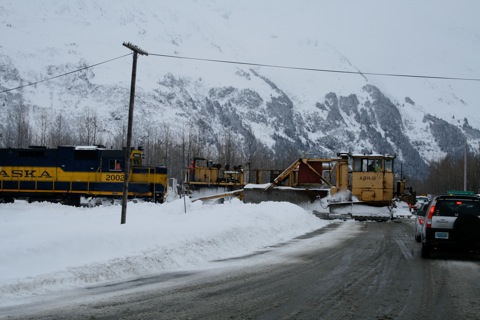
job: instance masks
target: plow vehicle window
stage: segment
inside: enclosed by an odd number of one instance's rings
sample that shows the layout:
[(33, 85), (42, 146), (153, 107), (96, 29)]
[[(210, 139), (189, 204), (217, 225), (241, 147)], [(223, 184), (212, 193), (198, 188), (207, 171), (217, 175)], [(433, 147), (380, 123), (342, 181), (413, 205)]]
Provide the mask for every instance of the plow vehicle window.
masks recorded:
[(375, 170), (375, 160), (371, 159), (368, 159), (367, 162), (367, 171), (370, 172), (376, 171)]
[[(383, 159), (375, 159), (359, 158), (355, 158), (353, 164), (353, 171), (358, 172), (380, 172), (384, 171), (383, 163)], [(386, 169), (390, 168), (390, 172), (392, 170), (391, 163), (386, 166), (390, 165)]]
[(355, 160), (354, 158), (354, 171), (357, 172), (371, 172), (375, 171), (375, 160), (373, 159), (360, 158), (356, 158)]
[(382, 170), (382, 161), (379, 159), (365, 159), (367, 164), (367, 168), (363, 171), (373, 172), (377, 172)]
[(385, 162), (385, 171), (389, 172), (393, 172), (393, 160), (391, 159), (386, 159)]
[(360, 158), (354, 158), (354, 171), (357, 172), (361, 172), (362, 170), (362, 162)]

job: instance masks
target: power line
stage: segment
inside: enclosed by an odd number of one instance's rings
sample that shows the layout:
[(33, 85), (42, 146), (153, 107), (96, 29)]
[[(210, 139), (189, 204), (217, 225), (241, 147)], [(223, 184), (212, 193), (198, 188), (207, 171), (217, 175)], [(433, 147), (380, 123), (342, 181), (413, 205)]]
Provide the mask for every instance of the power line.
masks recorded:
[(132, 55), (132, 53), (128, 53), (119, 57), (114, 58), (101, 62), (88, 66), (78, 69), (65, 73), (61, 74), (48, 78), (35, 82), (29, 82), (28, 84), (8, 89), (5, 90), (0, 92), (0, 94), (30, 86), (36, 85), (43, 82), (49, 81), (53, 79), (65, 76), (74, 73), (87, 69), (95, 67), (99, 65), (107, 63), (127, 56)]
[(265, 67), (285, 69), (296, 70), (308, 71), (321, 72), (336, 73), (347, 74), (364, 75), (381, 76), (396, 77), (419, 78), (429, 79), (450, 80), (475, 81), (480, 81), (480, 78), (472, 78), (454, 77), (440, 76), (420, 75), (406, 74), (384, 73), (363, 72), (357, 71), (348, 71), (329, 69), (310, 68), (278, 65), (268, 64), (254, 63), (238, 61), (226, 60), (212, 59), (181, 56), (168, 55), (164, 54), (157, 54), (151, 53), (148, 55), (170, 58), (189, 60), (202, 61), (219, 63), (234, 64), (252, 66)]
[[(380, 76), (393, 77), (416, 78), (446, 80), (473, 81), (480, 81), (480, 78), (451, 77), (445, 76), (418, 75), (410, 74), (381, 73), (354, 71), (350, 71), (330, 69), (311, 68), (280, 65), (256, 63), (228, 60), (213, 59), (182, 56), (150, 53), (149, 55), (167, 58), (210, 62), (252, 66), (294, 70), (318, 72), (337, 73), (344, 74)], [(134, 54), (130, 53), (125, 55), (124, 55), (101, 62), (75, 70), (38, 81), (29, 83), (24, 85), (0, 91), (0, 94), (34, 85), (71, 74), (119, 59)]]

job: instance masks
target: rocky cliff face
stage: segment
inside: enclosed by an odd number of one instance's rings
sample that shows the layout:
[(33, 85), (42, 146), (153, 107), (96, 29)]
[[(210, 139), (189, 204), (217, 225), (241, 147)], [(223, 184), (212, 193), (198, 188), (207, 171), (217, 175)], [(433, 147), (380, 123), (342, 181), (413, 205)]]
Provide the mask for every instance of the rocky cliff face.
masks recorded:
[[(381, 153), (396, 154), (403, 165), (403, 169), (406, 174), (424, 178), (429, 159), (421, 156), (421, 148), (426, 147), (450, 154), (461, 153), (466, 139), (478, 141), (480, 131), (469, 127), (467, 121), (460, 127), (428, 114), (424, 115), (422, 122), (426, 131), (424, 145), (412, 141), (408, 134), (409, 129), (400, 111), (401, 106), (394, 103), (382, 93), (379, 88), (368, 84), (361, 88), (361, 98), (355, 94), (340, 96), (333, 92), (326, 94), (323, 100), (310, 107), (307, 112), (299, 112), (293, 100), (272, 81), (252, 70), (248, 70), (249, 77), (257, 77), (269, 85), (270, 91), (267, 96), (253, 89), (239, 89), (231, 86), (210, 88), (205, 96), (196, 96), (191, 93), (192, 87), (188, 81), (177, 79), (172, 75), (168, 75), (161, 83), (165, 90), (158, 102), (171, 108), (181, 110), (182, 115), (201, 125), (210, 142), (214, 141), (219, 132), (225, 128), (244, 138), (252, 136), (269, 146), (274, 151), (278, 152), (295, 149), (301, 154), (314, 154), (318, 156), (331, 156), (340, 151), (347, 151), (363, 153)], [(430, 135), (435, 141), (429, 140)]]
[[(344, 96), (331, 91), (313, 105), (299, 107), (290, 96), (272, 80), (251, 69), (241, 71), (241, 77), (262, 82), (266, 86), (258, 91), (255, 86), (238, 88), (231, 85), (221, 86), (211, 86), (202, 82), (170, 73), (165, 75), (151, 92), (140, 90), (137, 94), (135, 114), (135, 135), (138, 142), (150, 134), (152, 129), (167, 124), (179, 130), (185, 130), (186, 123), (202, 132), (204, 143), (215, 146), (223, 132), (228, 131), (245, 144), (253, 140), (268, 147), (274, 155), (293, 151), (302, 156), (334, 156), (337, 152), (372, 153), (396, 154), (405, 174), (420, 177), (425, 177), (427, 165), (431, 160), (422, 154), (422, 150), (437, 150), (445, 154), (461, 154), (466, 141), (477, 143), (480, 139), (480, 131), (470, 126), (467, 119), (457, 126), (427, 113), (422, 120), (425, 139), (413, 140), (409, 134), (409, 126), (401, 111), (402, 106), (390, 100), (374, 85), (366, 84), (355, 93)], [(77, 124), (95, 120), (97, 141), (108, 144), (120, 134), (126, 123), (126, 102), (129, 96), (128, 87), (96, 85), (90, 81), (95, 75), (89, 70), (49, 83), (45, 92), (50, 96), (51, 104), (61, 108), (35, 104), (31, 97), (36, 89), (29, 87), (19, 91), (5, 92), (2, 96), (2, 121), (0, 125), (3, 146), (10, 146), (19, 127), (30, 126), (24, 143), (35, 144), (49, 122), (53, 127), (53, 121), (60, 113), (64, 119), (65, 127), (74, 132), (81, 131)], [(0, 66), (3, 90), (13, 81), (23, 83), (7, 56), (2, 58)], [(86, 118), (86, 110), (90, 112), (90, 117)], [(408, 97), (407, 102), (413, 103)]]

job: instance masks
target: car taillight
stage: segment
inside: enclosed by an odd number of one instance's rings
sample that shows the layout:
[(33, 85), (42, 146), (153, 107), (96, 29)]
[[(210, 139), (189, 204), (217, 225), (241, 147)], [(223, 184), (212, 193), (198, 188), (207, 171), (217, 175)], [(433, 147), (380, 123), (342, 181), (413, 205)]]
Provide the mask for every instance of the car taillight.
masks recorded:
[(430, 211), (429, 209), (428, 215), (426, 221), (426, 228), (431, 228), (432, 221), (432, 217), (435, 210), (435, 206), (431, 206)]

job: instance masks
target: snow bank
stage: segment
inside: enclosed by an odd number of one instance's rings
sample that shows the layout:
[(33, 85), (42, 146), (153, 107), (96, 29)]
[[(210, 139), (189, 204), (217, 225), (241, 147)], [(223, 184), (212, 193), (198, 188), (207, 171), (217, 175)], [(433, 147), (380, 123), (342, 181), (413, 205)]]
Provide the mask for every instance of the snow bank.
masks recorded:
[(165, 271), (199, 267), (213, 260), (244, 255), (269, 246), (280, 243), (325, 226), (328, 222), (320, 220), (311, 213), (293, 204), (281, 202), (269, 202), (258, 204), (245, 204), (235, 199), (223, 204), (207, 204), (180, 199), (163, 205), (148, 203), (128, 203), (126, 224), (120, 225), (121, 206), (117, 205), (91, 208), (79, 208), (47, 203), (30, 204), (21, 201), (0, 205), (0, 297), (19, 296), (127, 278)]

